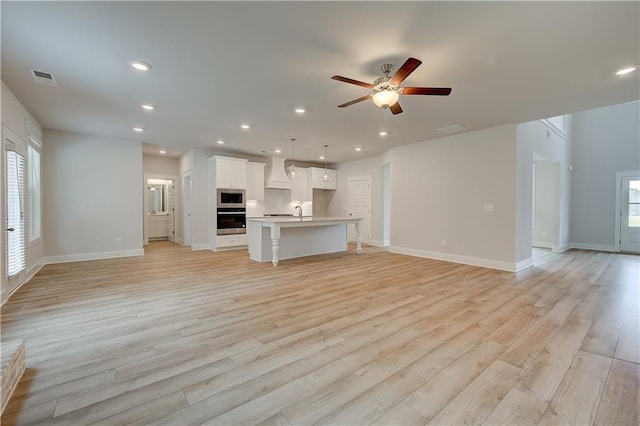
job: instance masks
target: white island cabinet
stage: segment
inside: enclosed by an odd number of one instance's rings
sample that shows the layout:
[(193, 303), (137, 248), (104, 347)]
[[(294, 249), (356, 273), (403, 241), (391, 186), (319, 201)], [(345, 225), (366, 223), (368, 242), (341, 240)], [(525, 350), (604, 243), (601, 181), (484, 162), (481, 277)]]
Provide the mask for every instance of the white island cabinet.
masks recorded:
[(279, 260), (328, 253), (347, 251), (347, 226), (354, 224), (357, 237), (356, 253), (361, 251), (361, 243), (360, 222), (363, 218), (345, 217), (269, 217), (265, 218), (247, 218), (247, 236), (250, 259), (260, 262), (272, 262), (273, 266), (278, 266)]

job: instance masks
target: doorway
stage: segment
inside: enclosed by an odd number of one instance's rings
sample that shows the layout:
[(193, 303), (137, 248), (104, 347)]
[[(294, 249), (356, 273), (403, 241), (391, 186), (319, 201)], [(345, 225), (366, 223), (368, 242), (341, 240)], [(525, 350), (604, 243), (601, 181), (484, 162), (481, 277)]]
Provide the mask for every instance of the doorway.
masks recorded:
[(382, 246), (386, 247), (390, 246), (390, 227), (391, 219), (390, 221), (391, 201), (391, 163), (387, 163), (382, 166), (383, 209), (382, 216)]
[(616, 240), (620, 251), (625, 252), (640, 253), (640, 171), (616, 172), (616, 178), (618, 190), (616, 196), (616, 218), (618, 223), (616, 223)]
[(175, 210), (176, 190), (175, 182), (178, 178), (169, 176), (145, 176), (144, 197), (144, 220), (143, 225), (144, 241), (144, 245), (148, 245), (149, 241), (163, 241), (176, 242), (175, 228), (176, 212)]
[[(360, 224), (360, 229), (363, 242), (370, 242), (371, 236), (371, 176), (366, 176), (362, 177), (348, 177), (348, 212), (349, 216), (362, 217), (363, 219)], [(349, 241), (356, 241), (355, 228), (348, 226), (348, 235)]]

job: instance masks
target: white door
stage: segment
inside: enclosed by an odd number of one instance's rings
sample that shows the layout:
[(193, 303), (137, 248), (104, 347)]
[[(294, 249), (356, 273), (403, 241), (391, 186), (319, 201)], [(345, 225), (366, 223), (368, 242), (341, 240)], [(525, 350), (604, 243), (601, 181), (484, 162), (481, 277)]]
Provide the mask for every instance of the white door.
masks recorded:
[[(348, 178), (348, 212), (349, 216), (360, 217), (364, 218), (361, 222), (360, 227), (363, 242), (368, 242), (371, 237), (371, 176), (353, 177)], [(356, 241), (355, 231), (353, 226), (348, 226), (348, 233), (349, 241)]]
[(5, 230), (6, 234), (4, 251), (6, 252), (4, 277), (6, 278), (7, 286), (4, 290), (9, 294), (23, 282), (26, 265), (25, 222), (24, 216), (25, 206), (25, 178), (24, 174), (25, 158), (23, 154), (16, 151), (16, 145), (5, 135), (4, 146), (4, 166), (5, 174), (4, 179), (5, 185), (5, 211), (6, 223)]
[(191, 175), (187, 175), (183, 177), (183, 186), (184, 202), (183, 206), (184, 230), (184, 246), (191, 246)]
[(620, 251), (640, 253), (640, 176), (627, 177), (621, 177), (621, 191), (620, 198), (621, 202), (620, 209)]
[(168, 216), (167, 218), (168, 222), (168, 240), (171, 242), (175, 242), (175, 228), (174, 223), (175, 211), (174, 194), (175, 190), (174, 181), (172, 180), (167, 186), (167, 202), (166, 200)]

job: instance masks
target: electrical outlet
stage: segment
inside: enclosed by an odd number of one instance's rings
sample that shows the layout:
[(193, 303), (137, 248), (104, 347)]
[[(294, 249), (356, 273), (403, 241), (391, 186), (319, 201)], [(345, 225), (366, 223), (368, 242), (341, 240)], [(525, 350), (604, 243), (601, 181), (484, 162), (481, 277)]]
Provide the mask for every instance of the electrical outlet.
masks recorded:
[(441, 247), (446, 247), (447, 245), (447, 241), (445, 240), (441, 240)]
[(119, 237), (115, 239), (115, 243), (119, 245), (120, 243), (121, 245), (121, 238)]

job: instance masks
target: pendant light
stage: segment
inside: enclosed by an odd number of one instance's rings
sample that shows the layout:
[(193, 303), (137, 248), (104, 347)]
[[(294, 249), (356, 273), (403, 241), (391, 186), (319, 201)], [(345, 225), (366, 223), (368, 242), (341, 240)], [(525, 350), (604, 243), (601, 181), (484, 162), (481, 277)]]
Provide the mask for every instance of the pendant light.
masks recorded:
[(296, 174), (295, 164), (294, 143), (296, 139), (295, 138), (291, 138), (292, 148), (292, 164), (290, 168), (290, 174), (291, 178), (294, 178)]
[(324, 174), (322, 179), (325, 183), (326, 182), (330, 179), (329, 178), (327, 171), (327, 149), (328, 145), (325, 144), (324, 147), (324, 157), (325, 167)]

